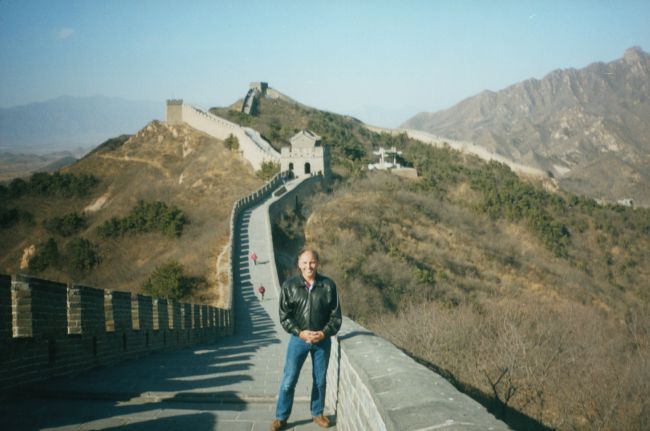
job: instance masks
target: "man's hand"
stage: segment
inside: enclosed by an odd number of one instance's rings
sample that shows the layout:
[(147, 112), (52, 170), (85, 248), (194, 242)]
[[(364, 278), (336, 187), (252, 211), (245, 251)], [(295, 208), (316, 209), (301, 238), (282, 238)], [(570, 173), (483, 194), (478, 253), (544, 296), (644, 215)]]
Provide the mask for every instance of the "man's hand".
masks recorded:
[(323, 331), (314, 331), (304, 330), (300, 332), (299, 337), (304, 341), (310, 344), (317, 344), (325, 338), (325, 335)]

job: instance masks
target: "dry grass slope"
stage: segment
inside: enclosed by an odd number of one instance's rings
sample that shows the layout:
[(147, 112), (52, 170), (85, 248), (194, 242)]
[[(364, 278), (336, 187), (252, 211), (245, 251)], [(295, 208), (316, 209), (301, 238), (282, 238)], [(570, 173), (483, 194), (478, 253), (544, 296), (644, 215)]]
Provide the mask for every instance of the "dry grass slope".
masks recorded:
[[(323, 271), (338, 281), (345, 313), (364, 323), (421, 360), (455, 380), (461, 387), (490, 400), (493, 409), (518, 429), (531, 429), (517, 421), (518, 411), (553, 429), (580, 430), (624, 430), (645, 429), (650, 418), (650, 325), (647, 290), (650, 283), (647, 233), (634, 238), (609, 214), (609, 219), (595, 213), (573, 237), (569, 257), (560, 259), (521, 223), (493, 219), (475, 210), (476, 195), (464, 183), (449, 188), (444, 198), (429, 194), (416, 182), (380, 173), (344, 184), (329, 195), (315, 197), (303, 212), (305, 241), (323, 251)], [(624, 250), (608, 251), (609, 238), (598, 226), (605, 219), (613, 228), (637, 263), (627, 274), (612, 270)], [(298, 228), (286, 220), (277, 227), (294, 235)], [(608, 258), (613, 263), (601, 265)]]
[[(3, 251), (0, 257), (0, 270), (11, 273), (22, 272), (19, 264), (24, 251), (32, 245), (43, 244), (50, 235), (42, 226), (43, 220), (73, 212), (85, 212), (88, 217), (88, 228), (80, 234), (98, 244), (102, 261), (93, 271), (79, 278), (73, 278), (63, 271), (49, 268), (38, 276), (69, 282), (81, 283), (103, 288), (112, 288), (140, 291), (143, 283), (156, 266), (171, 260), (180, 261), (188, 275), (203, 280), (200, 289), (193, 294), (195, 299), (218, 304), (220, 298), (216, 274), (217, 259), (229, 239), (229, 220), (232, 203), (261, 185), (249, 164), (238, 155), (226, 149), (222, 142), (185, 126), (171, 126), (154, 121), (123, 143), (93, 153), (64, 171), (77, 174), (86, 173), (96, 175), (101, 182), (88, 198), (52, 198), (22, 197), (12, 204), (34, 214), (36, 223), (33, 227), (22, 223), (11, 230), (0, 230)], [(170, 238), (154, 233), (104, 240), (98, 237), (95, 228), (112, 217), (125, 217), (139, 200), (160, 201), (179, 207), (189, 220), (180, 238)]]

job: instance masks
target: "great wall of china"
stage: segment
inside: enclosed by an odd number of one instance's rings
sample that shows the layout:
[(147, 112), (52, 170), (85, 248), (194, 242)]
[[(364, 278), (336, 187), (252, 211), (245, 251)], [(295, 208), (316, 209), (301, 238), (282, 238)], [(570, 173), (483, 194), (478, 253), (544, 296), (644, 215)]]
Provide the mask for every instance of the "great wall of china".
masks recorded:
[[(280, 173), (258, 190), (236, 202), (231, 213), (230, 264), (230, 296), (225, 310), (202, 304), (188, 304), (124, 292), (63, 284), (19, 275), (0, 275), (0, 395), (8, 396), (25, 385), (59, 376), (73, 377), (83, 371), (127, 359), (135, 360), (150, 353), (186, 348), (196, 344), (217, 345), (233, 335), (235, 318), (233, 296), (244, 284), (242, 273), (242, 256), (247, 265), (241, 232), (243, 215), (260, 206), (266, 213), (264, 220), (266, 236), (255, 239), (268, 245), (270, 257), (270, 283), (277, 292), (279, 286), (270, 226), (272, 221), (286, 207), (307, 196), (320, 186), (321, 178), (316, 176), (292, 180), (290, 173)], [(442, 377), (411, 359), (393, 345), (345, 317), (342, 330), (334, 340), (332, 356), (328, 372), (327, 405), (336, 416), (336, 429), (355, 431), (380, 430), (406, 430), (421, 431), (437, 429), (471, 430), (475, 429), (508, 430), (508, 426), (497, 420), (480, 404), (458, 390)], [(248, 150), (242, 149), (253, 165), (276, 157), (265, 146), (255, 141), (238, 126), (177, 101), (169, 101), (168, 106), (168, 122), (183, 122), (223, 140), (232, 132)]]
[(75, 285), (71, 286), (51, 281), (21, 275), (11, 276), (0, 274), (0, 389), (5, 392), (16, 387), (63, 375), (69, 375), (100, 366), (113, 364), (124, 359), (132, 359), (154, 351), (175, 349), (199, 343), (213, 342), (218, 338), (232, 333), (232, 318), (230, 310), (217, 308), (203, 304), (191, 304), (114, 290), (107, 290)]
[(218, 139), (224, 140), (232, 135), (239, 140), (239, 148), (243, 155), (251, 164), (255, 170), (259, 170), (264, 161), (279, 162), (280, 154), (256, 131), (250, 128), (240, 126), (227, 120), (209, 113), (191, 105), (183, 103), (180, 99), (167, 100), (167, 123), (171, 125), (185, 123), (198, 130), (208, 134)]

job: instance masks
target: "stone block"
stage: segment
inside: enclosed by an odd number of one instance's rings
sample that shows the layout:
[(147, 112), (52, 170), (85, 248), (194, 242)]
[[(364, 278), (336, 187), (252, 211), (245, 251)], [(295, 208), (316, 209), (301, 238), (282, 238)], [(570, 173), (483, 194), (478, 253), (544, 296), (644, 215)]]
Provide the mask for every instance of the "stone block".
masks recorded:
[(181, 315), (182, 329), (191, 330), (193, 327), (192, 309), (191, 304), (181, 303)]
[(153, 299), (151, 296), (141, 295), (136, 295), (138, 303), (138, 312), (140, 323), (140, 329), (150, 331), (153, 327), (153, 312), (152, 307)]
[(209, 322), (208, 306), (205, 304), (203, 304), (198, 307), (200, 307), (201, 325), (202, 328), (206, 329), (210, 327)]
[(174, 300), (168, 300), (168, 312), (169, 322), (168, 320), (170, 330), (180, 331), (182, 329), (181, 308), (180, 303)]
[(34, 337), (45, 338), (62, 337), (67, 334), (67, 287), (63, 284), (21, 275), (17, 275), (12, 282), (12, 300), (13, 306), (12, 315), (14, 337)]
[(0, 343), (10, 340), (12, 337), (12, 317), (11, 286), (11, 277), (8, 275), (0, 274)]
[(115, 332), (119, 332), (130, 331), (132, 328), (132, 296), (130, 292), (112, 291), (107, 291), (107, 293), (111, 298), (113, 313), (114, 328)]
[(81, 334), (96, 335), (104, 333), (106, 326), (105, 317), (104, 294), (104, 290), (83, 286), (75, 285), (67, 289), (67, 302), (68, 334)]
[(160, 328), (160, 320), (159, 299), (157, 298), (153, 298), (152, 301), (152, 329), (157, 332)]
[(215, 328), (214, 321), (215, 312), (214, 314), (214, 307), (210, 306), (207, 306), (207, 325), (211, 330)]
[(110, 333), (115, 332), (114, 308), (113, 305), (113, 296), (111, 291), (105, 289), (104, 294), (104, 310), (105, 332)]
[(198, 330), (202, 327), (201, 314), (201, 307), (197, 304), (191, 304), (192, 314), (192, 319), (193, 325), (192, 327)]
[(141, 329), (140, 306), (139, 308), (140, 298), (142, 296), (135, 293), (131, 293), (131, 321), (132, 319), (131, 326), (132, 330), (138, 331)]
[(153, 301), (156, 305), (156, 311), (155, 315), (157, 316), (158, 324), (158, 328), (154, 327), (154, 329), (162, 330), (166, 332), (169, 328), (169, 310), (168, 301), (163, 298), (157, 298)]

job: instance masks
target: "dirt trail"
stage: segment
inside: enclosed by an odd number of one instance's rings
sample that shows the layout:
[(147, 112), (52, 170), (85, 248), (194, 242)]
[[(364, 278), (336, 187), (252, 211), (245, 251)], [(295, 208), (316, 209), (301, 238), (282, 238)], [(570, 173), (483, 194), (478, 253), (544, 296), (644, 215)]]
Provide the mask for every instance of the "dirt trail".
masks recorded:
[(109, 159), (124, 162), (128, 162), (143, 163), (155, 168), (162, 172), (167, 178), (171, 178), (171, 173), (166, 169), (158, 162), (146, 159), (136, 157), (124, 156), (121, 157), (110, 154), (99, 154), (99, 157), (106, 159)]

